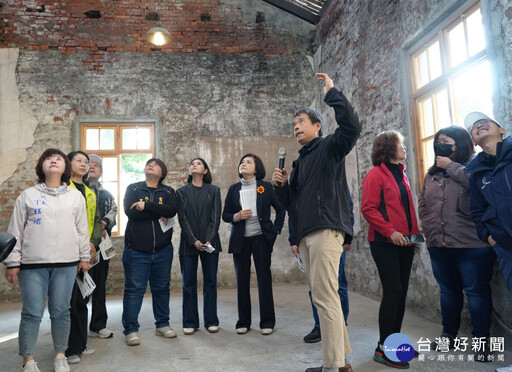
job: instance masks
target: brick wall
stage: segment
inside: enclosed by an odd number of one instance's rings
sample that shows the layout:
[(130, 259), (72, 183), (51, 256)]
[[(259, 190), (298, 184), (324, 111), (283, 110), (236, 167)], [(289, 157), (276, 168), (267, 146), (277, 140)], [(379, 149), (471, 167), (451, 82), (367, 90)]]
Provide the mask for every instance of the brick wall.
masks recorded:
[[(248, 7), (247, 2), (212, 0), (144, 1), (131, 0), (113, 1), (98, 1), (69, 0), (57, 2), (35, 0), (8, 0), (2, 2), (0, 9), (0, 47), (16, 47), (37, 50), (57, 50), (64, 54), (74, 54), (80, 51), (86, 52), (81, 61), (88, 69), (102, 73), (104, 63), (111, 63), (108, 52), (141, 52), (238, 54), (261, 55), (273, 57), (291, 55), (309, 45), (309, 40), (296, 35), (288, 36), (290, 30), (279, 25), (265, 22), (265, 11), (247, 21), (242, 13)], [(158, 47), (145, 42), (144, 38), (147, 31), (158, 23), (171, 32), (172, 40), (167, 46)], [(268, 18), (277, 10), (258, 4), (260, 8), (266, 8)], [(160, 21), (154, 20), (157, 14)]]

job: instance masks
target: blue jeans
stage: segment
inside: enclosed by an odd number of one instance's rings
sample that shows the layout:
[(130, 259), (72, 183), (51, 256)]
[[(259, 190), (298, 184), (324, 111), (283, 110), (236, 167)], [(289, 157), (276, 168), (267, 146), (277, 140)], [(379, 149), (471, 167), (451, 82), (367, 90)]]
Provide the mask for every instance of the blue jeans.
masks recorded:
[(206, 328), (219, 325), (219, 321), (217, 315), (217, 272), (219, 256), (218, 252), (210, 253), (203, 251), (196, 255), (181, 255), (179, 256), (183, 282), (183, 305), (182, 309), (183, 315), (183, 328), (199, 328), (198, 302), (197, 291), (197, 277), (198, 259), (201, 259), (203, 278), (203, 310), (204, 324)]
[(496, 243), (493, 247), (498, 259), (500, 270), (503, 275), (508, 288), (511, 293), (512, 291), (512, 243), (507, 247), (503, 247)]
[(55, 352), (62, 352), (66, 351), (70, 327), (70, 316), (69, 312), (71, 296), (77, 270), (77, 266), (31, 269), (21, 270), (18, 276), (23, 302), (19, 332), (19, 354), (24, 357), (34, 356), (40, 324), (48, 297), (48, 306), (51, 322), (51, 330)]
[(122, 322), (124, 327), (124, 335), (139, 331), (138, 317), (149, 280), (152, 297), (153, 312), (155, 320), (155, 324), (158, 329), (169, 325), (170, 275), (171, 267), (173, 256), (173, 247), (171, 243), (162, 249), (154, 253), (145, 253), (134, 250), (126, 246), (124, 248), (122, 259), (125, 275), (125, 286), (124, 290)]
[(463, 290), (466, 292), (473, 330), (473, 337), (488, 337), (492, 311), (492, 299), (490, 281), (492, 277), (495, 254), (491, 248), (442, 248), (428, 247), (434, 275), (441, 289), (441, 306), (443, 333), (454, 337), (458, 334), (460, 323), (460, 317), (463, 305)]
[[(348, 287), (347, 280), (345, 270), (345, 252), (343, 252), (340, 259), (338, 277), (338, 292), (340, 299), (341, 305), (343, 312), (345, 323), (347, 324), (349, 309)], [(312, 298), (311, 291), (309, 291), (309, 296), (311, 303), (313, 312), (313, 316), (315, 321), (315, 327), (319, 329), (320, 325), (319, 318), (317, 310), (313, 303)]]

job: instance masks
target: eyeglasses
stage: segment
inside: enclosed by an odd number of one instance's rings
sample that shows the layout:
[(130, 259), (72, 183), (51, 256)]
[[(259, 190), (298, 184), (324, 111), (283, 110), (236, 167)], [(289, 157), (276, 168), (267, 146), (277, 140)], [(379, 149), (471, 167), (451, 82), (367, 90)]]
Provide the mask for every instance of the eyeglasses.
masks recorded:
[(426, 241), (425, 240), (422, 234), (418, 234), (414, 235), (404, 235), (405, 238), (408, 244), (422, 243)]
[(86, 160), (76, 159), (74, 159), (72, 160), (80, 164), (90, 165), (90, 161)]

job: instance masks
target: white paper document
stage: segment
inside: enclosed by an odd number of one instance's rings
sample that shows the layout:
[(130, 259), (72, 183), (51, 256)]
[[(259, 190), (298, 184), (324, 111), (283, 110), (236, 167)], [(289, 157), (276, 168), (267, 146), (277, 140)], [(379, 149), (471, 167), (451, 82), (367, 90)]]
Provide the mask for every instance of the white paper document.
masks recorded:
[(257, 211), (256, 198), (257, 200), (256, 190), (252, 189), (247, 189), (249, 190), (240, 190), (240, 202), (243, 210), (244, 209), (251, 209), (252, 213), (252, 216), (257, 216)]
[(169, 218), (167, 219), (167, 223), (166, 225), (164, 221), (161, 217), (159, 220), (159, 223), (161, 228), (164, 233), (166, 232), (174, 226), (175, 222), (174, 216), (173, 218)]
[(101, 253), (97, 252), (96, 253), (94, 260), (91, 260), (90, 263), (90, 269), (100, 262), (100, 258), (99, 254)]
[(112, 244), (112, 242), (108, 234), (106, 234), (106, 237), (102, 237), (102, 240), (99, 246), (101, 253), (102, 256), (104, 260), (107, 260), (111, 258), (116, 255), (116, 253), (115, 249)]
[(298, 263), (298, 265), (299, 269), (303, 272), (305, 271), (303, 262), (300, 256), (300, 254), (297, 259)]
[(207, 245), (203, 244), (202, 247), (206, 252), (211, 253), (215, 252), (215, 248), (210, 244)]
[(81, 293), (84, 299), (85, 298), (91, 295), (96, 287), (96, 286), (90, 275), (86, 271), (83, 276), (83, 280), (81, 280), (79, 275), (76, 276), (76, 281)]

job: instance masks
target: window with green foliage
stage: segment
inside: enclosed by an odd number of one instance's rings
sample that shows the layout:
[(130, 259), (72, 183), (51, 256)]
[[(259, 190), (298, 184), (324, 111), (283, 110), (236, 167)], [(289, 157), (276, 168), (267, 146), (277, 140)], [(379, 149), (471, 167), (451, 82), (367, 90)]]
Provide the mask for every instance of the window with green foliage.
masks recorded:
[(120, 236), (124, 234), (127, 222), (127, 218), (123, 210), (123, 204), (124, 194), (128, 185), (132, 183), (144, 180), (144, 168), (146, 161), (154, 156), (154, 124), (146, 123), (127, 124), (123, 123), (118, 124), (106, 123), (89, 123), (81, 125), (81, 150), (89, 154), (96, 154), (102, 159), (103, 167), (103, 174), (100, 181), (104, 188), (111, 192), (118, 206), (118, 214), (117, 223), (112, 232), (112, 236)]

